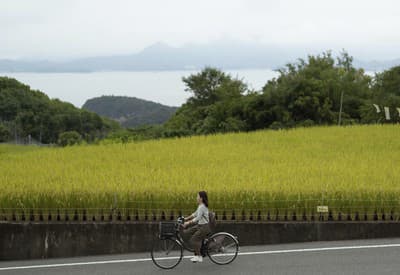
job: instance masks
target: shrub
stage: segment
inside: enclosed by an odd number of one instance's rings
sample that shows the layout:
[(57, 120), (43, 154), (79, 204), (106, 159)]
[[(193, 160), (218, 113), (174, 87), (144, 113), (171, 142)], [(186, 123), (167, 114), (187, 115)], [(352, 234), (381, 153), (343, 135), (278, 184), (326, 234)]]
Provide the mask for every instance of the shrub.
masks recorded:
[(60, 134), (58, 140), (58, 145), (65, 147), (66, 146), (70, 146), (74, 145), (79, 144), (82, 142), (82, 137), (78, 132), (74, 131), (68, 131)]
[(7, 129), (4, 125), (0, 124), (0, 142), (5, 142), (10, 140), (11, 136), (11, 134), (8, 128)]

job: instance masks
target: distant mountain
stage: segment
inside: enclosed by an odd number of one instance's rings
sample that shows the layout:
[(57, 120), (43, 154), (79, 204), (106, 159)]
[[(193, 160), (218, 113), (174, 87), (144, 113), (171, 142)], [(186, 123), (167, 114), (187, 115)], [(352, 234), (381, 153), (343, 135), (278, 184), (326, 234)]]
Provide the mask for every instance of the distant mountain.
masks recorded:
[(0, 60), (0, 71), (7, 72), (21, 72), (25, 71), (34, 72), (81, 72), (104, 71), (136, 71), (159, 70), (175, 70), (198, 69), (208, 66), (213, 66), (224, 69), (261, 68), (276, 68), (299, 56), (289, 50), (285, 50), (281, 48), (263, 45), (245, 44), (233, 43), (219, 43), (204, 45), (188, 45), (179, 48), (173, 47), (163, 43), (157, 43), (146, 48), (135, 54), (127, 55), (105, 56), (83, 58), (70, 61), (58, 62), (54, 62), (42, 60), (36, 61)]
[[(300, 57), (305, 57), (309, 54), (317, 54), (319, 51), (309, 49), (285, 48), (272, 45), (249, 43), (241, 43), (233, 41), (225, 41), (209, 44), (192, 44), (177, 48), (163, 43), (157, 43), (150, 46), (135, 54), (91, 57), (67, 61), (59, 62), (43, 60), (32, 61), (20, 60), (0, 60), (0, 72), (82, 72), (105, 71), (137, 71), (160, 70), (194, 70), (202, 68), (206, 66), (212, 66), (224, 69), (276, 69), (288, 63), (296, 60)], [(400, 59), (389, 61), (375, 61), (371, 62), (361, 61), (357, 62), (367, 70), (387, 69), (395, 65), (400, 65)]]
[(385, 70), (400, 65), (400, 58), (398, 59), (382, 61), (372, 60), (374, 61), (368, 61), (368, 62), (355, 59), (354, 62), (354, 64), (356, 67), (363, 68), (368, 71), (372, 71), (376, 72)]
[(117, 96), (103, 96), (101, 97), (93, 98), (86, 101), (82, 108), (96, 113), (102, 116), (110, 118), (119, 122), (123, 127), (134, 127), (142, 125), (148, 125), (161, 124), (167, 121), (175, 112), (179, 108), (167, 106), (157, 103), (133, 97)]

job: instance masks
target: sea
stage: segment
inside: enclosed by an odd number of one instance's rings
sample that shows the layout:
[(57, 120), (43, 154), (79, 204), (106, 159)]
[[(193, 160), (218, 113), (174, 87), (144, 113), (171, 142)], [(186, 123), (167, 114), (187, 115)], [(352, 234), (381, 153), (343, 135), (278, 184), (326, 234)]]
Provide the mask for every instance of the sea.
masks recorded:
[[(70, 73), (0, 73), (0, 76), (5, 76), (14, 78), (23, 83), (29, 85), (32, 89), (39, 90), (47, 94), (51, 98), (55, 98), (72, 103), (77, 107), (81, 107), (88, 99), (105, 95), (126, 96), (135, 97), (160, 103), (171, 106), (180, 106), (191, 96), (190, 92), (186, 91), (182, 78), (198, 72), (199, 71), (145, 71), (123, 72), (112, 71), (112, 72)], [(240, 70), (227, 70), (225, 72), (244, 81), (250, 89), (259, 91), (268, 81), (278, 76), (278, 72), (268, 69), (244, 69)]]

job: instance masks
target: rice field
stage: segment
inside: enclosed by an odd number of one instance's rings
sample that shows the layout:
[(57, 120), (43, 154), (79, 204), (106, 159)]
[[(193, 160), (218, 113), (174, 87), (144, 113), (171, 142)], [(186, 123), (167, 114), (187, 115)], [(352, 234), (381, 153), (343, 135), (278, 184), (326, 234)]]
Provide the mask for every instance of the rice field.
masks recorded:
[(315, 216), (319, 205), (329, 206), (329, 216), (351, 215), (352, 219), (359, 217), (383, 215), (392, 219), (398, 219), (400, 211), (400, 125), (371, 125), (366, 126), (297, 128), (292, 130), (256, 132), (158, 140), (124, 144), (87, 145), (62, 148), (21, 147), (10, 145), (0, 145), (0, 216), (10, 219), (11, 213), (62, 213), (76, 213), (95, 216), (101, 213), (118, 213), (118, 215), (153, 216), (175, 212), (191, 213), (196, 207), (196, 191), (205, 190), (209, 192), (210, 208), (230, 219), (232, 214), (236, 219), (245, 215), (251, 219), (281, 219), (297, 215), (297, 219)]

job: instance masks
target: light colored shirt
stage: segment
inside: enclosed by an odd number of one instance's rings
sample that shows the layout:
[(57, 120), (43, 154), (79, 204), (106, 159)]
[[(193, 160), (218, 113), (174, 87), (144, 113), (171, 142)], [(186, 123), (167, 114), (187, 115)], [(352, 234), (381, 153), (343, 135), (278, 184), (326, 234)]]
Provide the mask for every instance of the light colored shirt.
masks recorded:
[(192, 215), (193, 217), (194, 215), (193, 222), (200, 224), (208, 224), (209, 222), (209, 210), (203, 203), (199, 205), (197, 209)]

